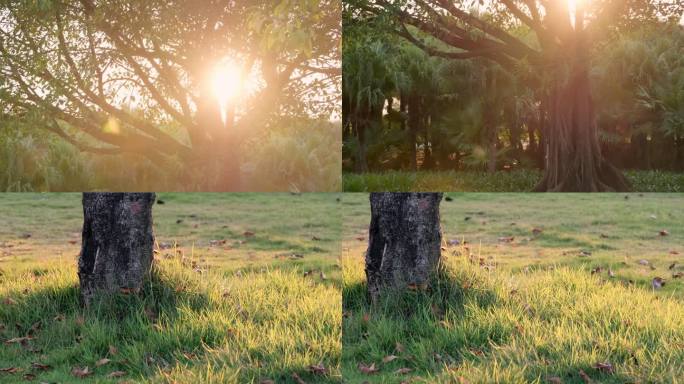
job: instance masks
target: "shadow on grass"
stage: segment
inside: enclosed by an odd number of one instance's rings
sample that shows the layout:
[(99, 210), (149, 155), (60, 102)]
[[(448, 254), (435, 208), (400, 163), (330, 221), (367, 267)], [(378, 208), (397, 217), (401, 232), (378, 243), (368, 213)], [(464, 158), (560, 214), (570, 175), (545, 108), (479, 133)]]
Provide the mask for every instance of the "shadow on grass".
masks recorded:
[[(538, 316), (483, 275), (469, 271), (455, 271), (445, 269), (439, 272), (426, 291), (419, 292), (387, 293), (381, 301), (373, 305), (369, 302), (365, 282), (350, 284), (343, 289), (343, 376), (351, 382), (393, 382), (399, 379), (397, 370), (408, 367), (412, 371), (402, 378), (409, 383), (409, 376), (433, 382), (459, 382), (461, 375), (474, 382), (493, 382), (492, 373), (509, 365), (534, 363), (541, 358), (544, 364), (517, 369), (518, 382), (534, 382), (545, 381), (552, 377), (559, 377), (563, 383), (585, 383), (579, 371), (584, 371), (594, 380), (609, 383), (626, 383), (630, 378), (624, 375), (602, 373), (592, 366), (579, 364), (554, 366), (552, 353), (545, 359), (545, 351), (539, 350), (532, 356), (509, 357), (508, 353), (521, 353), (526, 349), (516, 349), (528, 342), (520, 325), (523, 320)], [(374, 363), (379, 372), (371, 376), (361, 372), (360, 365), (369, 366)], [(467, 374), (459, 370), (468, 366)], [(541, 318), (534, 321), (549, 321)]]

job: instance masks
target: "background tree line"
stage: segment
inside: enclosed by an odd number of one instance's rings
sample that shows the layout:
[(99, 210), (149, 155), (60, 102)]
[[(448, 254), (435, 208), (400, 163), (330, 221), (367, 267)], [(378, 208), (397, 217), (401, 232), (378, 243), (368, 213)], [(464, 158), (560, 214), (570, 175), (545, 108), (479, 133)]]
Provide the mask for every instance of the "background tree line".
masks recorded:
[[(442, 33), (469, 24), (460, 19), (459, 9), (468, 9), (468, 2), (456, 2), (451, 14), (443, 10), (440, 1), (417, 2), (413, 8), (403, 2), (352, 1), (343, 12), (345, 36), (343, 50), (343, 166), (346, 171), (363, 172), (389, 170), (496, 170), (516, 168), (544, 168), (546, 143), (555, 130), (543, 128), (549, 118), (548, 94), (554, 85), (545, 72), (560, 72), (570, 70), (557, 63), (552, 69), (530, 62), (528, 55), (505, 65), (473, 51), (451, 49)], [(664, 8), (645, 10), (631, 7), (632, 15), (623, 22), (615, 17), (602, 23), (610, 24), (610, 30), (591, 47), (588, 72), (601, 152), (607, 162), (621, 168), (639, 169), (684, 170), (684, 32), (676, 9), (667, 19), (661, 12)], [(489, 8), (479, 14), (472, 8), (472, 15), (500, 28), (516, 42), (534, 47), (543, 46), (534, 28), (524, 23), (511, 23), (510, 9)], [(425, 33), (446, 18), (452, 15), (436, 33)], [(487, 34), (470, 31), (476, 41)], [(656, 1), (645, 3), (655, 7)]]

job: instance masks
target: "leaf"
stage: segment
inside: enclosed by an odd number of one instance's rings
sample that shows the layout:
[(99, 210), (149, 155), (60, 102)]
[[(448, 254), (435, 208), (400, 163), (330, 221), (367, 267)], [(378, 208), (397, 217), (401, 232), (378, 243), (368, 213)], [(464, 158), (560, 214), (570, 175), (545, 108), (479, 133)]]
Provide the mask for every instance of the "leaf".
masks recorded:
[(405, 352), (405, 348), (401, 343), (397, 342), (396, 341), (395, 348), (399, 353), (403, 353)]
[(598, 362), (592, 367), (594, 368), (601, 372), (611, 374), (614, 372), (614, 368), (611, 363), (607, 362)]
[(551, 376), (553, 377), (547, 377), (546, 381), (549, 383), (554, 384), (562, 384), (562, 382), (561, 378), (556, 376)]
[(411, 372), (413, 370), (410, 368), (400, 368), (393, 372), (396, 374), (400, 374), (401, 375), (406, 374)]
[(362, 363), (359, 363), (358, 366), (358, 370), (363, 373), (366, 374), (373, 374), (379, 371), (378, 370), (377, 368), (376, 368), (374, 363), (373, 363), (370, 365), (366, 365)]
[(108, 350), (110, 355), (117, 355), (118, 353), (118, 349), (114, 346), (113, 345), (109, 345), (109, 349)]
[(108, 364), (111, 360), (107, 358), (102, 358), (95, 363), (96, 367), (99, 367)]
[(275, 384), (275, 381), (268, 379), (263, 379), (258, 383), (261, 384)]
[(18, 303), (13, 299), (9, 297), (8, 297), (3, 300), (3, 304), (8, 305), (14, 305)]
[(306, 383), (295, 371), (291, 376), (295, 381), (298, 384), (306, 384)]
[(31, 340), (34, 338), (27, 336), (23, 337), (19, 337), (10, 339), (6, 341), (5, 340), (5, 344), (21, 343), (22, 345), (26, 343), (26, 342)]
[(23, 375), (24, 380), (29, 381), (31, 381), (35, 379), (36, 377), (36, 375), (31, 373), (27, 373)]
[(44, 364), (36, 362), (32, 362), (31, 364), (31, 368), (35, 370), (47, 370), (51, 368), (51, 366)]
[(322, 364), (324, 363), (320, 363), (317, 365), (312, 365), (308, 366), (307, 370), (312, 373), (320, 375), (324, 375), (328, 373), (328, 369)]
[(655, 289), (659, 289), (666, 285), (665, 280), (659, 277), (655, 277), (652, 281), (652, 287)]
[(110, 378), (116, 378), (124, 376), (127, 374), (125, 371), (114, 371), (110, 373), (105, 377)]
[(662, 236), (668, 236), (669, 234), (670, 233), (666, 230), (661, 230), (660, 232), (659, 230), (659, 235)]
[(535, 235), (538, 235), (542, 233), (543, 231), (543, 229), (535, 227), (535, 228), (532, 229), (532, 233)]
[(62, 321), (66, 318), (65, 317), (63, 314), (59, 314), (57, 315), (52, 319), (55, 321)]
[(88, 376), (92, 374), (92, 370), (91, 372), (88, 367), (87, 366), (83, 368), (78, 367), (74, 367), (71, 372), (73, 376), (80, 378), (83, 378)]
[(254, 232), (250, 231), (245, 231), (244, 233), (243, 231), (243, 236), (246, 237), (252, 237), (256, 234)]
[(13, 374), (22, 371), (22, 369), (17, 367), (10, 367), (6, 368), (0, 368), (0, 372), (3, 372)]
[(591, 383), (591, 378), (582, 370), (579, 371), (579, 376), (582, 378), (585, 383)]
[(385, 356), (382, 360), (383, 363), (388, 363), (398, 358), (398, 356), (394, 355), (387, 355), (389, 356)]

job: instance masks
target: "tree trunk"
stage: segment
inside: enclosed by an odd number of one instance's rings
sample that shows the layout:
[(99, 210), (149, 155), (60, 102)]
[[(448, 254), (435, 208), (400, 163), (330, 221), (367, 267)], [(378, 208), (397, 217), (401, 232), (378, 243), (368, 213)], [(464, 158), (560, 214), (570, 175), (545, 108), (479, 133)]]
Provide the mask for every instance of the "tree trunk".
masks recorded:
[(620, 171), (606, 161), (600, 150), (597, 125), (595, 119), (590, 89), (590, 82), (587, 67), (575, 70), (567, 83), (557, 86), (551, 93), (548, 99), (548, 118), (545, 122), (546, 155), (544, 177), (534, 191), (579, 192), (626, 191), (630, 189), (627, 181)]
[(152, 206), (155, 200), (155, 193), (83, 193), (84, 222), (82, 236), (82, 245), (78, 268), (82, 302), (87, 306), (97, 292), (116, 292), (122, 290), (138, 292), (142, 286), (143, 280), (150, 270), (153, 256)]
[(439, 213), (439, 205), (442, 198), (442, 193), (399, 193), (386, 192), (382, 193), (370, 193), (371, 219), (369, 230), (369, 242), (366, 254), (366, 273), (369, 295), (374, 303), (384, 289), (401, 290), (408, 288), (424, 289), (440, 261), (441, 239)]

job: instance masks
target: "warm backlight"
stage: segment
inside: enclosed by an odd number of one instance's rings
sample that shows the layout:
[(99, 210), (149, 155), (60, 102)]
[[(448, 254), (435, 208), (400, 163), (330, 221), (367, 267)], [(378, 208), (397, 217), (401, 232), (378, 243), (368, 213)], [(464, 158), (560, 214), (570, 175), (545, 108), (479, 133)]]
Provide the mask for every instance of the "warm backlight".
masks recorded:
[(244, 76), (241, 67), (235, 63), (228, 60), (224, 60), (215, 67), (212, 79), (213, 89), (221, 108), (222, 120), (226, 123), (227, 108), (232, 108), (238, 97), (242, 92), (244, 81)]

